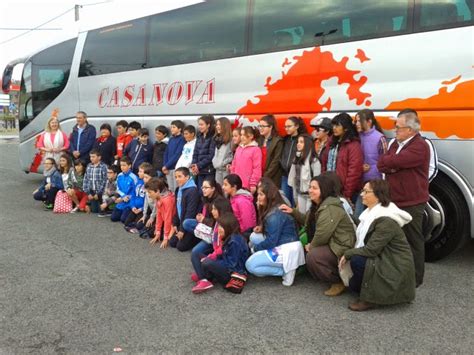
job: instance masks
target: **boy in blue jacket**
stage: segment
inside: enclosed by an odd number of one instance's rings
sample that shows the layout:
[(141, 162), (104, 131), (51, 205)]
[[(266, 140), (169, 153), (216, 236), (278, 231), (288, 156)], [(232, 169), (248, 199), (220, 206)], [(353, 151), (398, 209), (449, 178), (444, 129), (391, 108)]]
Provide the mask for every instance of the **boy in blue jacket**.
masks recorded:
[(115, 222), (120, 221), (124, 223), (127, 217), (131, 210), (131, 200), (134, 193), (135, 186), (138, 180), (137, 176), (131, 171), (131, 162), (129, 157), (125, 156), (120, 159), (120, 168), (122, 172), (118, 175), (117, 180), (117, 192), (120, 196), (115, 200), (116, 204), (111, 216), (111, 221)]
[(89, 163), (89, 153), (92, 149), (96, 139), (96, 128), (88, 123), (87, 119), (87, 115), (84, 111), (79, 111), (76, 115), (76, 120), (77, 124), (73, 128), (73, 130), (69, 138), (70, 142), (70, 146), (69, 149), (71, 154), (73, 155), (74, 159), (79, 159), (83, 161), (87, 164)]
[(200, 194), (196, 185), (190, 174), (189, 168), (181, 167), (175, 170), (175, 176), (178, 187), (176, 197), (176, 213), (173, 219), (173, 225), (172, 234), (174, 234), (172, 238), (170, 238), (169, 245), (174, 248), (176, 248), (180, 251), (186, 251), (192, 249), (201, 240), (194, 236), (194, 234), (184, 230), (183, 223), (186, 219), (195, 219), (199, 211), (200, 203)]
[(124, 156), (128, 156), (132, 163), (132, 170), (134, 174), (138, 174), (138, 167), (144, 162), (152, 163), (153, 153), (153, 145), (149, 141), (149, 132), (147, 128), (142, 128), (138, 130), (139, 134), (138, 139), (133, 140), (125, 147), (124, 152)]
[(140, 165), (138, 171), (138, 177), (137, 181), (135, 185), (134, 193), (131, 199), (131, 209), (124, 223), (125, 224), (124, 228), (130, 233), (135, 234), (139, 233), (139, 231), (136, 227), (136, 223), (140, 220), (143, 215), (143, 212), (146, 192), (144, 188), (144, 180), (145, 168), (151, 164), (145, 162)]
[(169, 139), (168, 144), (165, 151), (164, 156), (162, 171), (165, 175), (167, 180), (168, 186), (170, 191), (174, 193), (176, 189), (176, 182), (174, 174), (175, 172), (174, 170), (177, 162), (181, 156), (183, 148), (186, 142), (182, 135), (182, 131), (184, 128), (184, 121), (176, 120), (171, 122), (170, 130), (171, 134), (171, 138)]

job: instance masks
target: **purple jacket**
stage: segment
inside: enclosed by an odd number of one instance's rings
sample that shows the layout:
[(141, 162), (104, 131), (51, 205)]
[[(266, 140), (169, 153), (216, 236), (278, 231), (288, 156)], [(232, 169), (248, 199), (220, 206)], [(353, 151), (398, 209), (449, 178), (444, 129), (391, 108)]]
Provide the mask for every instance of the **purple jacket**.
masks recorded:
[(370, 165), (370, 170), (363, 174), (363, 183), (373, 179), (382, 179), (382, 174), (378, 171), (377, 164), (380, 157), (384, 152), (384, 146), (386, 146), (386, 142), (385, 137), (382, 133), (378, 131), (373, 127), (369, 131), (360, 133), (361, 144), (364, 156), (364, 163)]
[(245, 231), (256, 226), (256, 211), (253, 202), (253, 198), (252, 194), (248, 190), (241, 189), (237, 191), (236, 195), (230, 198), (230, 202), (234, 213), (239, 223), (241, 232)]

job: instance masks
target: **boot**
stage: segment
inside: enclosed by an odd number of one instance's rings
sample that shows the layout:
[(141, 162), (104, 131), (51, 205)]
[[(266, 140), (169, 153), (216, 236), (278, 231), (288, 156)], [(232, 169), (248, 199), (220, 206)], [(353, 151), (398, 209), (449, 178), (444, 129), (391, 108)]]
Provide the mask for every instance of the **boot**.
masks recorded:
[(370, 309), (375, 308), (376, 305), (375, 304), (359, 300), (356, 301), (349, 304), (349, 309), (351, 309), (353, 311), (361, 311), (359, 312), (365, 311)]
[(336, 284), (332, 284), (330, 288), (325, 291), (324, 294), (327, 296), (337, 296), (343, 293), (344, 292), (346, 287), (345, 287), (343, 283), (334, 283)]

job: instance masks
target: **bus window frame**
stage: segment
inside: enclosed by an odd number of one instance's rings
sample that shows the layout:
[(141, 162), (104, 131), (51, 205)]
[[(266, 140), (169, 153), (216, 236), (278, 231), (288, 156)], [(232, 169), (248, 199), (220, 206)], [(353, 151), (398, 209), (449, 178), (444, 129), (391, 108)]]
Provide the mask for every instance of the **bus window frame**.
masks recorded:
[[(449, 24), (444, 24), (432, 26), (427, 26), (421, 27), (421, 8), (423, 4), (423, 0), (415, 0), (414, 12), (413, 17), (413, 33), (422, 33), (435, 31), (452, 29), (473, 26), (474, 24), (474, 8), (472, 9), (471, 16), (471, 20), (469, 21), (457, 22)], [(473, 0), (466, 0), (471, 1)]]

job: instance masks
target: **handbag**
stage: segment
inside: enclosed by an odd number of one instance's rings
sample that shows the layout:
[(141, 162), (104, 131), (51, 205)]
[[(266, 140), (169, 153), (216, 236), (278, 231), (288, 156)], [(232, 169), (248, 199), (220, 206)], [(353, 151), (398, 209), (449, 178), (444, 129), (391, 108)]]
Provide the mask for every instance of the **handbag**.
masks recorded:
[(212, 227), (210, 227), (202, 223), (198, 223), (194, 231), (194, 235), (198, 238), (204, 241), (209, 244), (212, 244)]
[(72, 201), (68, 194), (64, 191), (58, 191), (55, 198), (53, 212), (56, 213), (70, 213), (72, 209)]

